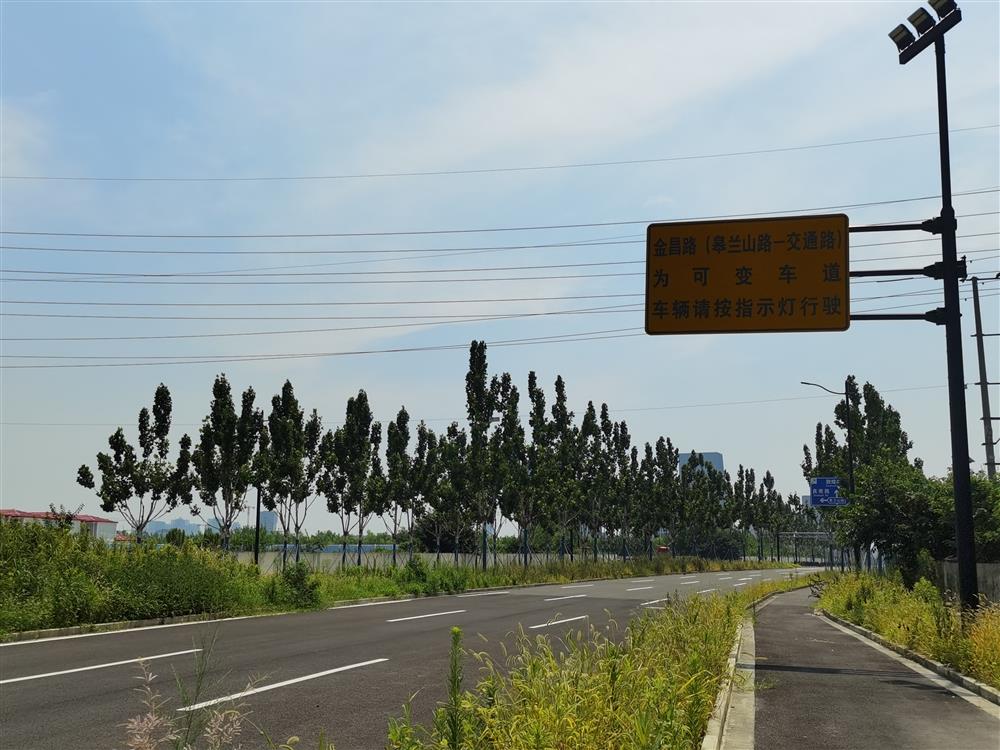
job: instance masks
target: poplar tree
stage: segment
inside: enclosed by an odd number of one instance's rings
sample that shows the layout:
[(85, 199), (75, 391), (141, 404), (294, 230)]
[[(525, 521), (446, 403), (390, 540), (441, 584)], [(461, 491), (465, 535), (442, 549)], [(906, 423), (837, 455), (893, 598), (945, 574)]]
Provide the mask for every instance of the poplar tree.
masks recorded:
[(488, 487), (487, 466), (488, 432), (494, 410), (494, 395), (487, 381), (486, 342), (473, 340), (470, 345), (469, 368), (466, 378), (466, 398), (469, 429), (468, 440), (468, 489), (471, 496), (471, 505), (477, 521), (482, 525), (482, 566), (485, 571), (487, 564), (487, 525), (494, 520), (495, 504)]
[(192, 464), (195, 470), (196, 484), (202, 504), (211, 509), (219, 535), (222, 549), (228, 550), (233, 523), (245, 508), (246, 494), (253, 480), (253, 459), (258, 440), (259, 413), (254, 409), (255, 394), (251, 386), (242, 395), (241, 412), (237, 415), (232, 396), (231, 386), (224, 373), (215, 378), (209, 414), (204, 419), (201, 427), (199, 444), (192, 454)]
[[(99, 452), (96, 457), (101, 480), (96, 492), (104, 512), (119, 512), (134, 532), (136, 541), (142, 542), (148, 523), (163, 516), (179, 504), (191, 505), (194, 481), (191, 472), (191, 439), (186, 433), (181, 437), (176, 461), (169, 461), (169, 433), (171, 424), (172, 402), (169, 390), (162, 382), (155, 390), (152, 408), (152, 422), (149, 409), (143, 407), (138, 414), (138, 440), (141, 458), (125, 437), (123, 428), (119, 427), (107, 440), (112, 453)], [(92, 470), (85, 464), (78, 468), (77, 483), (86, 488), (95, 489), (96, 484)]]
[[(403, 406), (394, 421), (390, 421), (387, 428), (387, 440), (386, 459), (387, 471), (386, 502), (380, 511), (392, 539), (392, 559), (394, 568), (397, 563), (397, 546), (402, 524), (408, 517), (412, 518), (412, 512), (417, 491), (413, 479), (413, 461), (407, 453), (410, 438), (409, 415)], [(426, 456), (426, 442), (424, 448)]]

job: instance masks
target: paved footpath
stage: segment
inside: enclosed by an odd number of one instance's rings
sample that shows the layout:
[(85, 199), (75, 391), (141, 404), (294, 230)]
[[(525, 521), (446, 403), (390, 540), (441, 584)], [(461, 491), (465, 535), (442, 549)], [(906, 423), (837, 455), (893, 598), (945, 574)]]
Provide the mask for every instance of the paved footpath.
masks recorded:
[(887, 748), (906, 750), (998, 750), (1000, 746), (1000, 708), (976, 696), (972, 702), (959, 694), (972, 695), (937, 676), (930, 678), (880, 649), (813, 614), (814, 601), (806, 589), (775, 597), (759, 612), (755, 630), (756, 649), (755, 674), (756, 701), (754, 739), (758, 750), (806, 750), (810, 748), (829, 750), (871, 750)]

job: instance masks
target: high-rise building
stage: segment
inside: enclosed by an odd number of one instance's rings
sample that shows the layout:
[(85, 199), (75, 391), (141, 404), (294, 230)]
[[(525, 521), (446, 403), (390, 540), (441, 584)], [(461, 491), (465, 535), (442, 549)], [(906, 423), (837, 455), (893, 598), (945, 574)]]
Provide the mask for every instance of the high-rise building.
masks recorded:
[(278, 519), (277, 513), (274, 511), (261, 511), (260, 518), (260, 523), (261, 529), (269, 532), (273, 532), (277, 529)]
[[(718, 452), (698, 452), (703, 457), (705, 462), (711, 465), (715, 469), (720, 472), (724, 472), (724, 465), (723, 454)], [(679, 467), (683, 466), (690, 460), (692, 453), (679, 453)]]

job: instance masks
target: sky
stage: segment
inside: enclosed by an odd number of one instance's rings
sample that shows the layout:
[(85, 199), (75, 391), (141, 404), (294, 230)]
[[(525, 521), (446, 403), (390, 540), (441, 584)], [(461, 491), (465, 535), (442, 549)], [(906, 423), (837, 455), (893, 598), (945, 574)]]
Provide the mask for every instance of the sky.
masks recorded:
[[(289, 378), (303, 407), (318, 410), (328, 428), (341, 424), (347, 398), (364, 387), (378, 419), (388, 423), (402, 406), (437, 430), (465, 417), (464, 378), (471, 339), (487, 340), (490, 373), (510, 372), (526, 400), (528, 372), (535, 370), (551, 404), (556, 375), (566, 380), (571, 409), (581, 418), (589, 400), (606, 403), (639, 444), (667, 435), (681, 451), (721, 451), (731, 472), (741, 464), (773, 473), (782, 492), (805, 493), (801, 453), (819, 421), (831, 422), (836, 398), (799, 384), (809, 380), (837, 390), (848, 373), (875, 385), (897, 410), (929, 474), (942, 475), (950, 464), (944, 329), (922, 321), (856, 322), (845, 332), (646, 337), (642, 329), (646, 224), (687, 218), (846, 212), (852, 225), (930, 219), (940, 208), (933, 56), (929, 51), (902, 67), (886, 33), (910, 14), (917, 2), (580, 4), (81, 3), (5, 2), (0, 6), (0, 339), (0, 507), (42, 511), (52, 503), (100, 514), (98, 498), (74, 482), (78, 465), (90, 463), (118, 424), (134, 439), (137, 414), (163, 381), (173, 396), (173, 446), (184, 431), (195, 437), (217, 374), (224, 371), (237, 394), (252, 385), (263, 407)], [(985, 331), (999, 332), (1000, 6), (993, 2), (963, 2), (964, 21), (948, 34), (949, 112), (960, 251), (980, 278)], [(909, 268), (933, 262), (940, 243), (928, 234), (909, 232), (851, 235), (851, 268)], [(856, 279), (851, 285), (852, 311), (921, 312), (941, 304), (940, 283), (912, 278), (903, 280)], [(966, 334), (964, 354), (972, 469), (984, 468), (976, 346)], [(336, 520), (317, 502), (306, 528), (336, 528)], [(990, 380), (999, 380), (998, 340), (985, 339)], [(971, 286), (962, 284), (963, 334), (972, 331)]]

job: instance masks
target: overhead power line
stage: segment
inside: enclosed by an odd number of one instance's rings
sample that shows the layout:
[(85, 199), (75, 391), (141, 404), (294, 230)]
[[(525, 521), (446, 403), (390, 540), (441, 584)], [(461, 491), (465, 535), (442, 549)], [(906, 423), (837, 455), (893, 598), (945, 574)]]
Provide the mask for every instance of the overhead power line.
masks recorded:
[[(332, 358), (338, 357), (454, 350), (465, 350), (467, 343), (457, 344), (325, 352), (310, 352), (285, 354), (214, 356), (196, 355), (163, 359), (168, 354), (141, 358), (123, 355), (113, 358), (133, 360), (122, 362), (82, 362), (47, 364), (30, 364), (0, 365), (0, 369), (54, 369), (128, 367), (170, 365), (236, 363), (281, 360)], [(487, 342), (489, 346), (499, 347), (531, 345), (639, 337), (647, 335), (639, 328), (625, 328), (515, 339), (510, 339)], [(925, 307), (934, 302), (923, 302), (913, 304), (853, 311), (857, 313), (918, 307)], [(24, 355), (37, 358), (72, 359), (77, 357), (57, 355)], [(98, 359), (98, 357), (80, 355), (84, 359)], [(1000, 294), (988, 294), (981, 297), (998, 297)]]
[[(38, 269), (8, 268), (0, 269), (0, 274), (24, 274), (116, 278), (240, 278), (367, 276), (395, 276), (411, 274), (454, 273), (467, 273), (586, 268), (605, 266), (636, 265), (645, 263), (645, 259), (635, 260), (618, 260), (555, 264), (504, 266), (387, 270), (323, 271), (276, 272), (272, 270), (242, 269), (184, 272), (116, 272), (94, 271), (69, 271)], [(937, 241), (935, 237), (918, 239), (879, 242), (854, 245), (851, 249)], [(962, 239), (1000, 235), (1000, 231), (958, 235), (957, 239)]]
[[(515, 320), (530, 318), (570, 315), (639, 313), (643, 312), (643, 305), (636, 303), (619, 305), (566, 310), (531, 312), (522, 312), (475, 316), (461, 315), (407, 315), (385, 316), (333, 316), (334, 319), (361, 320), (419, 321), (415, 322), (396, 322), (376, 325), (279, 330), (174, 334), (99, 336), (52, 336), (0, 337), (0, 341), (13, 342), (136, 341), (223, 338), (255, 336), (288, 335), (394, 329)], [(928, 296), (939, 296), (943, 293), (938, 289), (922, 290), (852, 298), (851, 303), (871, 301), (883, 299)], [(153, 316), (106, 316), (127, 319), (173, 319)], [(88, 318), (105, 316), (78, 316), (67, 315), (58, 317), (74, 318), (79, 317)], [(3, 354), (7, 358), (23, 358), (15, 354)], [(228, 318), (203, 318), (212, 321), (224, 320)], [(983, 284), (996, 280), (984, 279)], [(57, 355), (45, 355), (50, 359)]]
[[(280, 360), (329, 358), (383, 354), (411, 353), (432, 351), (465, 350), (469, 347), (465, 342), (457, 344), (325, 352), (313, 352), (289, 354), (239, 356), (235, 357), (227, 356), (195, 359), (187, 358), (164, 361), (120, 362), (57, 364), (0, 365), (0, 369), (49, 369), (111, 367), (151, 366), (197, 364), (214, 364), (236, 362), (250, 362)], [(629, 328), (601, 331), (585, 332), (538, 337), (502, 340), (487, 342), (488, 346), (499, 347), (546, 344), (645, 336), (641, 329)]]
[[(422, 327), (458, 324), (516, 320), (531, 318), (571, 315), (631, 313), (641, 312), (643, 307), (633, 304), (609, 307), (587, 308), (570, 310), (507, 314), (484, 316), (375, 316), (371, 318), (362, 317), (357, 319), (376, 319), (409, 320), (428, 317), (435, 319), (420, 322), (394, 323), (373, 325), (269, 331), (229, 332), (186, 334), (118, 336), (70, 336), (48, 337), (1, 337), (0, 341), (16, 342), (65, 341), (131, 341), (193, 339), (302, 334), (337, 332), (347, 332)], [(17, 357), (9, 354), (0, 356)]]
[[(31, 230), (0, 230), (0, 234), (38, 236), (144, 239), (267, 239), (410, 236), (446, 235), (568, 229), (649, 224), (667, 220), (661, 217), (656, 219), (629, 220), (543, 225), (534, 225), (480, 228), (350, 232), (273, 233), (263, 234), (190, 234), (144, 233), (80, 232), (66, 232)], [(668, 221), (690, 221), (729, 218), (744, 218), (789, 213), (804, 213), (897, 204), (937, 199), (939, 194), (909, 198), (833, 205), (806, 208), (775, 210), (724, 215), (710, 215), (698, 217), (672, 218)], [(999, 187), (953, 192), (954, 197), (994, 193), (1000, 191)]]
[[(769, 398), (732, 401), (708, 402), (659, 406), (620, 408), (608, 407), (612, 413), (625, 413), (696, 408), (707, 408), (766, 404), (810, 400), (825, 400), (830, 396), (821, 395), (813, 396), (804, 396)], [(131, 424), (133, 420), (121, 420), (117, 422), (72, 422), (0, 421), (0, 426), (55, 427), (116, 427)], [(881, 389), (879, 393), (892, 393), (929, 390), (947, 388), (945, 384), (939, 385), (917, 386), (885, 389)], [(424, 422), (448, 422), (465, 420), (464, 417), (434, 418), (424, 418)], [(201, 423), (184, 423), (178, 422), (173, 424), (179, 427), (200, 427)]]
[[(165, 255), (376, 255), (434, 253), (426, 258), (500, 251), (514, 251), (534, 249), (567, 249), (580, 247), (634, 244), (645, 241), (640, 233), (574, 241), (510, 245), (497, 245), (454, 247), (380, 249), (318, 249), (306, 250), (292, 249), (270, 250), (216, 250), (136, 249), (63, 247), (0, 244), (0, 250), (67, 253), (100, 254)], [(353, 263), (394, 262), (403, 258), (388, 258), (377, 261), (351, 261), (347, 263), (316, 264), (302, 265), (303, 268)], [(967, 218), (999, 215), (1000, 211), (988, 211), (959, 214), (955, 218)], [(922, 220), (913, 218), (866, 225), (875, 226), (897, 223), (914, 223)], [(732, 215), (724, 218), (731, 218), (739, 215)]]
[[(677, 162), (794, 152), (938, 136), (937, 131), (837, 141), (815, 144), (765, 148), (737, 151), (634, 159), (504, 167), (493, 167), (464, 169), (387, 172), (368, 172), (314, 175), (230, 176), (215, 177), (201, 176), (127, 176), (45, 175), (0, 175), (2, 179), (26, 181), (123, 182), (255, 182), (312, 181), (466, 175), (559, 170)], [(949, 133), (961, 133), (999, 128), (998, 124), (951, 129)]]
[[(0, 300), (0, 305), (28, 304), (100, 306), (155, 307), (291, 307), (345, 306), (404, 305), (474, 304), (592, 299), (604, 299), (642, 296), (642, 294), (600, 294), (494, 298), (442, 299), (434, 300), (383, 300), (306, 302), (302, 301), (284, 302), (130, 302), (114, 301), (110, 302), (49, 300)], [(254, 317), (248, 318), (241, 317), (236, 319), (272, 319)]]
[[(596, 279), (646, 276), (643, 271), (588, 274), (577, 274), (501, 277), (360, 279), (337, 279), (279, 280), (273, 279), (227, 280), (219, 276), (212, 276), (209, 280), (203, 277), (193, 280), (135, 278), (117, 278), (112, 274), (86, 272), (87, 278), (53, 278), (49, 276), (42, 278), (8, 277), (0, 278), (1, 282), (126, 285), (211, 286), (259, 286), (348, 285), (422, 284), (480, 283), (545, 280)], [(925, 257), (938, 257), (939, 252), (913, 255), (872, 258), (852, 259), (852, 263)], [(996, 252), (994, 248), (970, 251), (965, 254)], [(73, 274), (77, 272), (41, 272), (30, 273), (63, 274)], [(629, 261), (624, 263), (640, 264), (644, 261)], [(486, 272), (498, 269), (478, 269)], [(306, 274), (311, 277), (323, 274)], [(530, 267), (522, 267), (527, 271)]]

